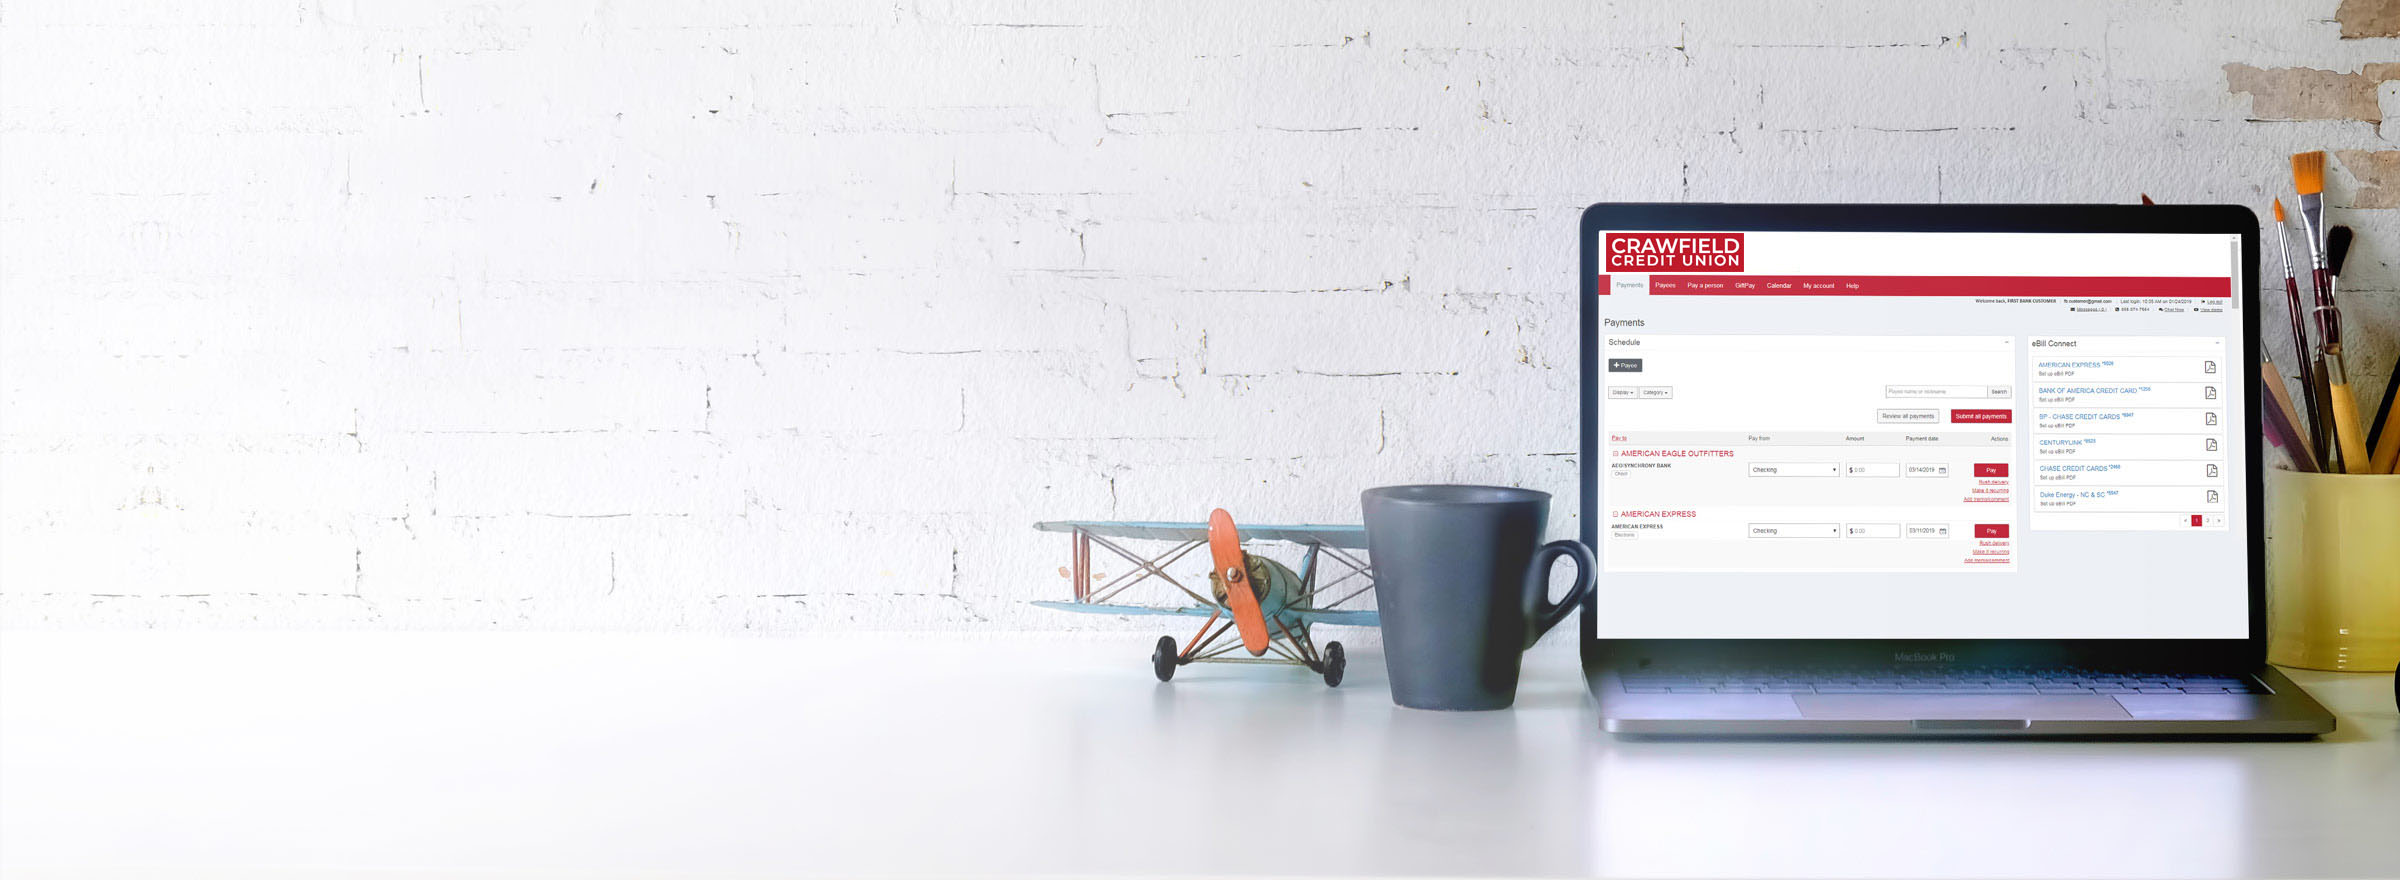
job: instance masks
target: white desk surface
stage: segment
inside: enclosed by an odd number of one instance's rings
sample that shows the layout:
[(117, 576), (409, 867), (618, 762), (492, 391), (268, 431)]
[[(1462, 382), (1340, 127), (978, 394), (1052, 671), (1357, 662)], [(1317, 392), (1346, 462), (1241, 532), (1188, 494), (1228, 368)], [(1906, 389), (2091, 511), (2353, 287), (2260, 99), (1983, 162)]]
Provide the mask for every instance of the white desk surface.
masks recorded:
[(1799, 876), (2400, 876), (2400, 747), (2388, 676), (2294, 675), (2341, 716), (2339, 732), (2318, 742), (1643, 742), (1599, 734), (1563, 632), (1537, 650), (1515, 711), (1450, 715), (1397, 709), (1388, 700), (1378, 652), (1360, 650), (1340, 690), (1280, 667), (1199, 665), (1161, 686), (1147, 668), (1148, 639), (739, 638), (653, 635), (353, 633), (48, 633), (0, 632), (0, 870), (16, 876), (740, 876), (1020, 874)]

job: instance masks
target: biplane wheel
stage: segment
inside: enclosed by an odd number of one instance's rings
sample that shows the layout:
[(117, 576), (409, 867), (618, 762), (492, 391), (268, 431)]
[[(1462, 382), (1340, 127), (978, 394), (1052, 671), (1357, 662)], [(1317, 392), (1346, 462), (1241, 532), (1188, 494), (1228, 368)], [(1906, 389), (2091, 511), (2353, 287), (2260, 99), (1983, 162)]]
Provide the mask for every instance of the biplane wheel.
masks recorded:
[(1175, 640), (1170, 636), (1160, 636), (1152, 657), (1154, 673), (1159, 681), (1164, 682), (1170, 681), (1178, 665), (1179, 657)]
[(1322, 674), (1328, 687), (1338, 687), (1343, 680), (1346, 663), (1344, 649), (1338, 641), (1328, 642), (1323, 653)]

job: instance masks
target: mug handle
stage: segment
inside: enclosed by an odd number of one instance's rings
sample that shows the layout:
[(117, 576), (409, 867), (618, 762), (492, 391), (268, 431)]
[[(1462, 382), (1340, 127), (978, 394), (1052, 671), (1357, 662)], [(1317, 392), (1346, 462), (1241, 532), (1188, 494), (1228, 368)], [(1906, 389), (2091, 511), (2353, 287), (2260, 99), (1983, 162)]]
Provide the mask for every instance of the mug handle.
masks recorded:
[[(1528, 649), (1585, 600), (1593, 588), (1596, 563), (1591, 551), (1579, 541), (1569, 539), (1551, 542), (1539, 548), (1534, 555), (1527, 574), (1528, 585), (1537, 597), (1536, 621), (1526, 645)], [(1570, 556), (1576, 561), (1576, 581), (1564, 598), (1552, 605), (1547, 598), (1551, 566), (1559, 556)]]

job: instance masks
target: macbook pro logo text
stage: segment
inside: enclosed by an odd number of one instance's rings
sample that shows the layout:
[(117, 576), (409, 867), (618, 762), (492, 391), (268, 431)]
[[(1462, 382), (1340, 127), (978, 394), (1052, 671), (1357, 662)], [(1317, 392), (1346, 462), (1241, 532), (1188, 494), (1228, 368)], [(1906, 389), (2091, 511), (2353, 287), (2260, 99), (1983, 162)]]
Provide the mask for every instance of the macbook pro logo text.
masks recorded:
[(1608, 233), (1605, 240), (1606, 272), (1743, 272), (1744, 237), (1743, 233)]

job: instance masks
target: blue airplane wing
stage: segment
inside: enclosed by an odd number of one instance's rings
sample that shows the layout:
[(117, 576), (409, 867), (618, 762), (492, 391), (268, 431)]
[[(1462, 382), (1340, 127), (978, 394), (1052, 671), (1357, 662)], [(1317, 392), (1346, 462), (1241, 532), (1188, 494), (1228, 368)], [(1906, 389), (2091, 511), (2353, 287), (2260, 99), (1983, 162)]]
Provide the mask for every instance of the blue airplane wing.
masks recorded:
[(1379, 627), (1380, 623), (1379, 613), (1371, 610), (1324, 610), (1290, 609), (1283, 613), (1313, 624), (1320, 624), (1346, 626)]
[[(1081, 613), (1116, 615), (1152, 615), (1206, 617), (1218, 612), (1216, 608), (1196, 605), (1173, 608), (1044, 600), (1038, 600), (1030, 603), (1043, 608)], [(1366, 610), (1285, 609), (1276, 613), (1276, 617), (1294, 617), (1309, 623), (1344, 626), (1378, 627), (1379, 612)]]
[(1161, 615), (1206, 617), (1217, 611), (1206, 606), (1187, 606), (1178, 608), (1090, 603), (1067, 601), (1038, 600), (1030, 603), (1039, 607), (1082, 613), (1117, 615)]
[[(1102, 537), (1160, 540), (1206, 540), (1208, 524), (1196, 522), (1113, 521), (1050, 521), (1035, 523), (1036, 530), (1059, 532), (1082, 531)], [(1305, 544), (1314, 543), (1345, 549), (1366, 549), (1364, 525), (1319, 524), (1313, 525), (1255, 525), (1236, 523), (1244, 540), (1282, 541)]]

